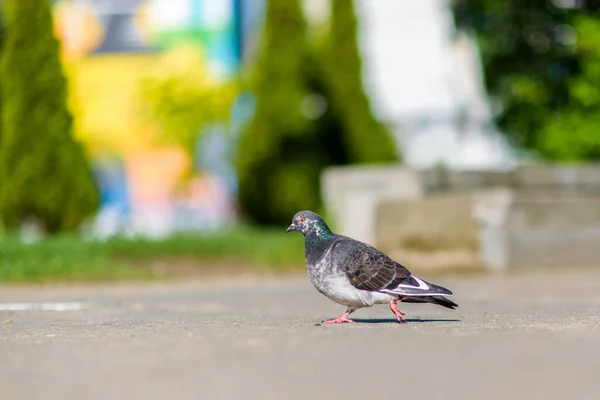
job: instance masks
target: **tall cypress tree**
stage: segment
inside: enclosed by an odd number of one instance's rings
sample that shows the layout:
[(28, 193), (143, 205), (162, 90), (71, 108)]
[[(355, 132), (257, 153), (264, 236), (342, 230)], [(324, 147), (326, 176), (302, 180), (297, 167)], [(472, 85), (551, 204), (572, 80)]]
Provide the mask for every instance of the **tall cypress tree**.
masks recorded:
[(2, 77), (2, 139), (0, 146), (0, 215), (7, 229), (17, 229), (26, 218), (36, 218), (47, 232), (67, 231), (76, 229), (84, 219), (96, 211), (99, 203), (98, 193), (82, 148), (72, 137), (72, 118), (67, 108), (67, 84), (59, 59), (59, 43), (53, 35), (50, 0), (5, 1), (4, 17), (5, 31), (0, 73)]
[(361, 57), (358, 44), (358, 29), (354, 6), (354, 2), (350, 0), (331, 0), (331, 20), (329, 32), (321, 57), (324, 75), (324, 84), (329, 97), (330, 103), (341, 123), (348, 160), (348, 163), (366, 164), (394, 161), (398, 158), (394, 140), (386, 128), (377, 121), (373, 115), (369, 100), (363, 88)]
[(318, 176), (320, 167), (313, 143), (312, 123), (302, 112), (302, 105), (309, 92), (306, 76), (306, 56), (307, 52), (306, 23), (298, 0), (269, 0), (267, 4), (266, 17), (261, 45), (252, 82), (252, 88), (256, 96), (256, 109), (253, 121), (243, 134), (239, 144), (239, 153), (237, 163), (239, 186), (238, 198), (244, 215), (253, 221), (262, 224), (270, 224), (288, 220), (292, 211), (303, 208), (314, 208), (318, 206)]
[(333, 165), (376, 163), (397, 160), (394, 142), (388, 133), (375, 119), (371, 113), (369, 102), (362, 86), (361, 63), (356, 37), (357, 24), (352, 2), (347, 0), (334, 0), (331, 27), (321, 46), (311, 46), (307, 40), (305, 20), (298, 0), (269, 0), (261, 48), (255, 68), (256, 76), (251, 86), (256, 96), (256, 111), (253, 121), (241, 138), (237, 165), (239, 184), (238, 200), (245, 216), (259, 224), (283, 224), (297, 211), (303, 209), (319, 210), (321, 206), (319, 178), (324, 167)]

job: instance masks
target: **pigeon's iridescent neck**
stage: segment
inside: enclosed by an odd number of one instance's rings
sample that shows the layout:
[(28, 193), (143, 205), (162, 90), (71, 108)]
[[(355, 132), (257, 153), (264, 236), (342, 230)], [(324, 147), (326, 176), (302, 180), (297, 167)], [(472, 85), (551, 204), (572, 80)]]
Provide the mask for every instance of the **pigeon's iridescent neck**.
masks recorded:
[(331, 232), (327, 226), (315, 226), (312, 230), (305, 235), (305, 254), (307, 265), (312, 265), (319, 261), (325, 254), (332, 242), (336, 238), (335, 234)]
[(320, 241), (332, 239), (335, 236), (331, 231), (326, 225), (315, 225), (314, 229), (306, 236), (307, 240), (309, 237), (313, 240)]

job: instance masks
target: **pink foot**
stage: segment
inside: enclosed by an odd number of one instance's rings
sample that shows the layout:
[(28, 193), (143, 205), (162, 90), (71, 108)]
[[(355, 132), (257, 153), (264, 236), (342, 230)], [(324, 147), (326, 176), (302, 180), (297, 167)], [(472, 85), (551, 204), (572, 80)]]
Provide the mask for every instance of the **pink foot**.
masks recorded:
[(353, 323), (354, 321), (350, 319), (341, 316), (334, 319), (331, 319), (322, 321), (323, 324), (329, 324), (348, 323)]
[(389, 304), (391, 312), (392, 311), (399, 322), (404, 322), (405, 320), (404, 316), (403, 318), (404, 313), (405, 312), (403, 312), (397, 308), (397, 303), (398, 303), (402, 300), (394, 300), (396, 301), (391, 301)]
[(340, 316), (336, 318), (323, 321), (321, 322), (324, 324), (333, 324), (346, 323), (350, 323), (355, 322), (352, 320), (347, 318), (351, 313), (355, 311), (355, 309), (349, 309), (344, 313)]

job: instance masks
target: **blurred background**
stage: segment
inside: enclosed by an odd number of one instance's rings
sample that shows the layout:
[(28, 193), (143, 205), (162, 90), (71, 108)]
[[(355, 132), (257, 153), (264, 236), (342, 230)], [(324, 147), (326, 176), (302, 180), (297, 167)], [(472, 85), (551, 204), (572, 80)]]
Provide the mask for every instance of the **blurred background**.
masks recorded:
[(600, 155), (600, 2), (591, 0), (329, 0), (51, 0), (1, 1), (0, 18), (0, 281), (147, 278), (186, 274), (204, 265), (237, 272), (249, 268), (291, 269), (304, 265), (301, 238), (283, 233), (295, 212), (307, 208), (321, 213), (335, 230), (373, 244), (414, 268), (435, 270), (482, 269), (505, 271), (524, 266), (590, 264), (600, 262), (600, 168), (595, 163)]

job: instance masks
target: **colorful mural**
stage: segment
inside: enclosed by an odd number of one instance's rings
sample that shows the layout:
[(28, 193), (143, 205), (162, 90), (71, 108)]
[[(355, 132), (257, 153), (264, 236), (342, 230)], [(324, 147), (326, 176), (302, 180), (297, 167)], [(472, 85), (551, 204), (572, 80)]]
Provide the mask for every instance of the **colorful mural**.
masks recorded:
[[(234, 187), (231, 183), (231, 167), (211, 168), (212, 162), (192, 162), (189, 153), (176, 146), (161, 144), (154, 140), (157, 126), (141, 116), (139, 97), (140, 86), (160, 61), (160, 56), (183, 44), (192, 44), (202, 52), (210, 79), (226, 82), (237, 74), (240, 65), (239, 0), (54, 0), (55, 33), (61, 41), (65, 69), (69, 78), (71, 108), (75, 116), (75, 133), (88, 149), (102, 194), (102, 209), (97, 219), (97, 233), (104, 236), (127, 231), (149, 235), (165, 235), (177, 230), (216, 227), (229, 223), (234, 215)], [(219, 141), (213, 139), (198, 142), (196, 159), (213, 152), (210, 147)], [(227, 132), (217, 128), (211, 136), (218, 135), (227, 146)], [(226, 158), (218, 164), (231, 164)]]
[(152, 52), (164, 50), (183, 41), (195, 42), (204, 50), (216, 75), (228, 77), (236, 72), (240, 62), (241, 46), (238, 31), (238, 8), (239, 0), (225, 0), (221, 1), (207, 0), (54, 0), (57, 35), (62, 39), (66, 59), (76, 58), (92, 54), (103, 54)]

